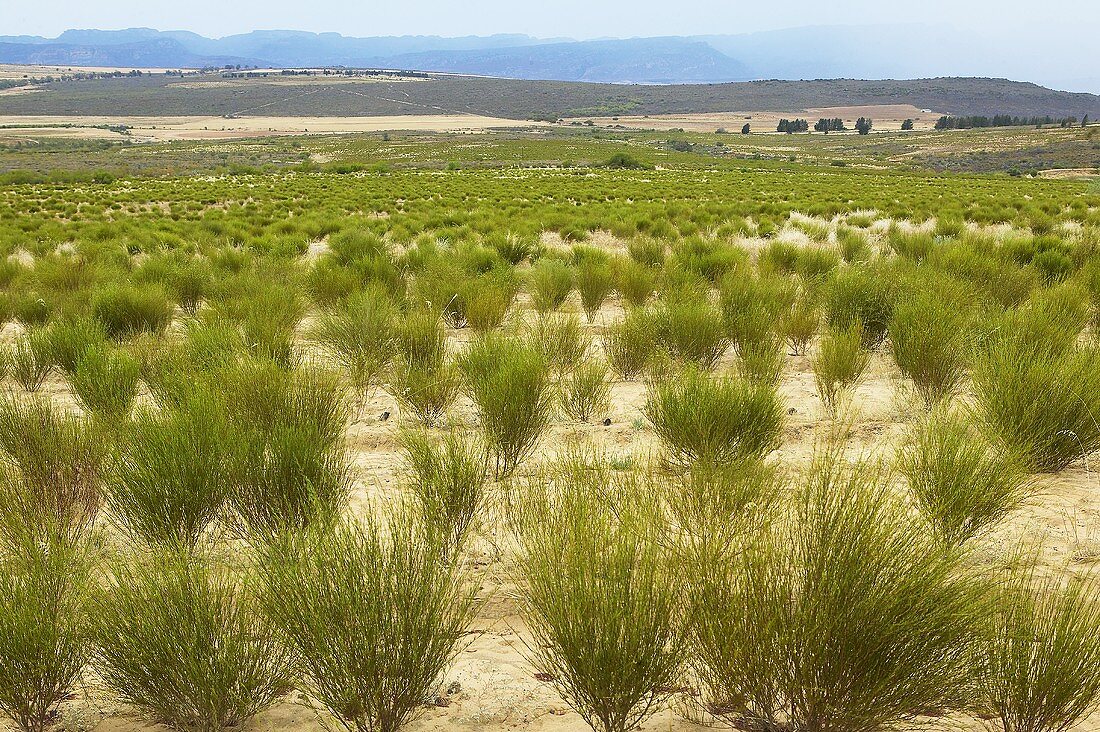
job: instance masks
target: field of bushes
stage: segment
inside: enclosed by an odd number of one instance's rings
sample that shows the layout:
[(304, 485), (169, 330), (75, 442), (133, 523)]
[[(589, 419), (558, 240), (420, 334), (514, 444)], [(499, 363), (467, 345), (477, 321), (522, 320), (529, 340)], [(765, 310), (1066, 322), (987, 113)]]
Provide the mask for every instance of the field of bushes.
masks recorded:
[(0, 191), (0, 711), (18, 729), (348, 729), (697, 730), (708, 727), (756, 732), (865, 732), (922, 727), (1027, 732), (1096, 729), (1100, 691), (1100, 482), (1090, 468), (1100, 450), (1100, 191), (1077, 182), (797, 165), (676, 166), (673, 156), (651, 169), (525, 167), (405, 169), (384, 165), (115, 179), (12, 177)]

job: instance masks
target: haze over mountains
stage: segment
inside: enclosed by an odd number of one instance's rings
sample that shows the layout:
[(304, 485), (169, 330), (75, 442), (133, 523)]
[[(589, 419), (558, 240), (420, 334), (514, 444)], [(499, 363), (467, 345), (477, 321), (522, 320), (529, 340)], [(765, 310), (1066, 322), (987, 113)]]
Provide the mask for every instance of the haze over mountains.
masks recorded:
[(235, 65), (279, 68), (333, 66), (393, 68), (530, 79), (624, 83), (706, 83), (763, 79), (814, 79), (829, 78), (892, 79), (946, 76), (984, 76), (1036, 82), (1057, 89), (1100, 93), (1100, 72), (1079, 60), (1089, 56), (1073, 39), (1060, 39), (1042, 47), (1022, 39), (981, 38), (940, 25), (822, 26), (733, 35), (586, 40), (546, 39), (516, 34), (446, 38), (435, 36), (387, 36), (356, 38), (338, 34), (291, 31), (259, 31), (213, 39), (186, 31), (159, 31), (142, 28), (115, 31), (70, 29), (53, 40), (36, 36), (0, 36), (0, 63), (144, 67), (196, 67)]

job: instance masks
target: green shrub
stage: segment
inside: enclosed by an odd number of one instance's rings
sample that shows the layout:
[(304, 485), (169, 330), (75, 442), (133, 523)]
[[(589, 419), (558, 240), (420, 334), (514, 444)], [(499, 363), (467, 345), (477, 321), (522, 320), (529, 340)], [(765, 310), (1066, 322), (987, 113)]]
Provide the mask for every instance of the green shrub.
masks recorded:
[(396, 340), (395, 325), (396, 311), (388, 296), (377, 290), (371, 290), (350, 298), (345, 309), (322, 314), (313, 327), (312, 336), (348, 375), (351, 384), (360, 399), (365, 399), (370, 390), (379, 383), (382, 374), (392, 359)]
[(957, 393), (965, 376), (972, 345), (972, 314), (965, 303), (948, 299), (932, 290), (914, 290), (900, 298), (895, 307), (890, 326), (891, 347), (895, 361), (902, 373), (913, 381), (918, 393), (928, 407)]
[(657, 276), (655, 270), (650, 266), (633, 261), (619, 261), (616, 273), (616, 287), (625, 303), (632, 307), (639, 307), (645, 305), (654, 293), (657, 283)]
[(341, 386), (328, 374), (314, 370), (283, 371), (273, 365), (258, 365), (225, 375), (223, 382), (228, 404), (228, 415), (238, 443), (229, 502), (240, 531), (250, 538), (267, 538), (314, 524), (328, 525), (336, 520), (346, 504), (350, 491), (347, 458), (342, 440), (348, 415)]
[(986, 587), (967, 571), (960, 555), (938, 544), (900, 501), (893, 498), (887, 478), (873, 465), (844, 466), (836, 454), (817, 459), (788, 508), (769, 529), (754, 533), (727, 552), (708, 553), (690, 572), (690, 659), (707, 711), (737, 728), (807, 730), (872, 730), (885, 728), (958, 702), (969, 676), (973, 639), (988, 609)]
[(779, 384), (784, 361), (784, 342), (778, 333), (768, 332), (765, 337), (755, 341), (742, 343), (738, 349), (739, 359), (738, 367), (741, 375), (748, 379), (775, 386)]
[(539, 260), (531, 269), (529, 279), (532, 303), (539, 313), (546, 313), (559, 309), (573, 289), (573, 274), (569, 266), (557, 259), (544, 258)]
[(124, 351), (99, 346), (88, 350), (79, 360), (75, 371), (70, 378), (70, 385), (81, 406), (88, 412), (105, 420), (114, 421), (125, 420), (131, 411), (137, 391), (141, 368), (138, 361)]
[(812, 362), (815, 382), (819, 395), (828, 413), (835, 417), (838, 412), (842, 398), (849, 393), (862, 376), (869, 362), (869, 354), (864, 347), (865, 338), (858, 320), (856, 324), (843, 330), (830, 329), (821, 341), (818, 352)]
[(574, 275), (575, 283), (581, 297), (582, 307), (589, 323), (593, 322), (596, 313), (614, 289), (614, 277), (610, 264), (606, 261), (594, 258), (585, 258), (576, 265)]
[(647, 504), (637, 487), (613, 486), (606, 470), (564, 467), (546, 479), (532, 482), (518, 504), (513, 519), (519, 540), (519, 591), (522, 611), (534, 640), (529, 644), (531, 665), (548, 678), (569, 705), (597, 732), (623, 732), (637, 728), (671, 696), (681, 673), (683, 653), (679, 580), (652, 516), (639, 507)]
[(837, 242), (840, 248), (842, 258), (845, 263), (851, 263), (868, 261), (872, 255), (867, 237), (863, 232), (849, 226), (840, 225), (837, 229)]
[(107, 505), (112, 518), (131, 539), (153, 546), (165, 546), (194, 549), (209, 525), (220, 517), (231, 490), (231, 477), (237, 437), (227, 424), (216, 401), (199, 390), (179, 409), (159, 413), (138, 410), (126, 441), (122, 442), (107, 487)]
[(1030, 489), (1020, 468), (1004, 451), (989, 443), (964, 419), (944, 413), (934, 413), (914, 428), (899, 456), (900, 467), (918, 507), (939, 539), (949, 545), (961, 545), (994, 526), (1028, 497)]
[(204, 299), (212, 289), (213, 281), (213, 274), (208, 262), (201, 260), (193, 260), (180, 266), (169, 274), (167, 285), (181, 308), (188, 315), (195, 315)]
[(474, 403), (485, 442), (495, 462), (495, 473), (498, 478), (508, 477), (534, 449), (542, 434), (549, 425), (552, 413), (553, 397), (546, 360), (535, 348), (516, 339), (489, 334), (474, 342), (459, 362), (467, 393)]
[(464, 298), (466, 302), (465, 311), (467, 324), (478, 332), (484, 332), (501, 326), (516, 297), (516, 287), (510, 276), (486, 275), (468, 281), (465, 290)]
[(608, 325), (604, 332), (602, 340), (603, 348), (611, 367), (621, 379), (630, 380), (637, 378), (651, 362), (657, 347), (656, 325), (652, 314), (642, 310), (629, 312), (622, 321)]
[(230, 569), (211, 560), (170, 552), (158, 552), (144, 561), (114, 566), (107, 589), (97, 598), (91, 620), (94, 643), (93, 664), (107, 688), (146, 718), (178, 729), (211, 731), (240, 725), (290, 691), (290, 666), (288, 654), (262, 615), (253, 591)]
[(585, 331), (576, 316), (569, 314), (549, 314), (538, 316), (528, 334), (528, 339), (542, 356), (546, 363), (559, 374), (565, 374), (573, 370), (580, 361), (584, 358), (591, 346), (591, 338)]
[(303, 690), (348, 729), (397, 731), (417, 714), (460, 649), (477, 607), (472, 590), (452, 564), (439, 560), (439, 549), (412, 520), (392, 517), (386, 525), (349, 524), (335, 531), (288, 538), (265, 555), (261, 564), (267, 618), (291, 650)]
[(1004, 729), (1019, 732), (1054, 732), (1071, 728), (1098, 708), (1100, 698), (1100, 594), (1094, 581), (1070, 576), (1065, 571), (1041, 577), (1031, 561), (1024, 566), (1015, 568), (1005, 586), (1000, 590), (994, 616), (982, 636), (977, 657), (976, 677), (980, 712), (1000, 721)]
[(875, 347), (885, 339), (894, 308), (894, 274), (880, 266), (849, 266), (839, 270), (824, 286), (824, 306), (827, 324), (833, 329), (847, 329), (857, 323), (861, 325), (865, 346)]
[(783, 423), (783, 404), (772, 385), (735, 378), (709, 378), (697, 369), (688, 369), (678, 376), (651, 384), (643, 411), (665, 448), (665, 458), (672, 464), (686, 469), (696, 465), (717, 465), (738, 459), (766, 455), (778, 446)]
[(122, 284), (111, 284), (93, 294), (91, 305), (93, 317), (105, 330), (111, 338), (126, 339), (144, 333), (160, 334), (172, 319), (172, 307), (165, 291), (158, 286), (137, 286)]
[(409, 482), (417, 501), (427, 529), (439, 535), (441, 545), (447, 557), (453, 557), (461, 551), (471, 531), (476, 529), (486, 507), (488, 496), (486, 486), (488, 463), (486, 451), (477, 441), (449, 432), (439, 442), (432, 440), (424, 431), (406, 431), (401, 436), (402, 453), (409, 470)]
[(770, 524), (774, 512), (785, 492), (785, 476), (771, 464), (758, 459), (742, 459), (719, 465), (700, 465), (681, 475), (669, 476), (666, 481), (665, 502), (670, 524), (686, 545), (688, 561), (703, 561), (708, 554), (729, 550), (748, 533), (758, 530)]
[(13, 377), (24, 390), (34, 393), (38, 391), (53, 369), (49, 354), (50, 343), (46, 332), (38, 329), (28, 331), (15, 343), (10, 352), (10, 365)]
[(705, 299), (695, 300), (684, 299), (668, 303), (657, 311), (655, 318), (659, 341), (669, 352), (672, 357), (682, 363), (692, 363), (705, 370), (711, 370), (715, 368), (729, 346), (726, 330), (721, 313)]
[(1094, 347), (1057, 353), (1029, 344), (1026, 339), (1008, 333), (989, 344), (977, 360), (973, 372), (977, 414), (984, 424), (1020, 454), (1027, 469), (1047, 472), (1060, 470), (1079, 458), (1085, 458), (1100, 447), (1100, 369), (1096, 368), (1100, 350)]
[(461, 377), (450, 363), (419, 363), (403, 356), (391, 369), (387, 390), (399, 403), (403, 409), (415, 417), (427, 428), (439, 425), (455, 401), (461, 388)]
[(738, 347), (745, 345), (769, 341), (781, 322), (791, 313), (796, 297), (795, 287), (789, 279), (776, 276), (764, 276), (756, 278), (738, 273), (732, 273), (722, 281), (720, 289), (720, 300), (723, 316), (729, 336)]
[(52, 323), (46, 328), (44, 337), (48, 344), (47, 349), (50, 363), (67, 375), (72, 375), (76, 370), (78, 363), (91, 348), (104, 347), (109, 343), (107, 333), (98, 322), (89, 318), (66, 318)]
[(610, 408), (611, 386), (608, 380), (607, 366), (600, 361), (588, 361), (578, 366), (572, 373), (563, 379), (560, 385), (562, 409), (566, 415), (577, 421), (586, 422), (596, 416), (606, 413)]
[(37, 544), (47, 540), (69, 545), (86, 532), (100, 511), (108, 446), (97, 429), (84, 420), (60, 412), (45, 400), (18, 401), (9, 397), (0, 401), (0, 448), (3, 452), (3, 489), (0, 493), (0, 523), (6, 542), (15, 543), (29, 539)]
[(0, 710), (23, 732), (42, 732), (55, 724), (58, 717), (58, 706), (72, 695), (90, 655), (87, 631), (88, 568), (80, 551), (69, 547), (51, 546), (48, 550), (0, 559)]
[(819, 309), (815, 302), (807, 297), (802, 297), (794, 306), (782, 322), (782, 332), (793, 355), (805, 356), (809, 345), (816, 336), (820, 327), (821, 317)]
[(636, 263), (650, 267), (658, 267), (664, 263), (667, 249), (665, 242), (659, 239), (647, 237), (637, 237), (630, 240), (627, 246), (630, 258)]
[(919, 262), (925, 259), (932, 251), (935, 245), (935, 238), (932, 232), (921, 230), (903, 230), (895, 224), (891, 226), (887, 236), (887, 242), (894, 252), (900, 256)]

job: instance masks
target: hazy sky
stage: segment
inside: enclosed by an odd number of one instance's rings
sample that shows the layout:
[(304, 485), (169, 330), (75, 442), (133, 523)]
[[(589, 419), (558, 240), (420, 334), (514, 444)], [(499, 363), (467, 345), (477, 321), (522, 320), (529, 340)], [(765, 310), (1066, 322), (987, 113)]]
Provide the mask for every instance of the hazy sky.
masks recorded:
[(782, 0), (778, 2), (731, 0), (681, 0), (672, 3), (649, 0), (557, 0), (550, 2), (519, 0), (173, 0), (0, 0), (0, 35), (23, 34), (53, 36), (68, 28), (112, 29), (142, 26), (166, 30), (191, 30), (213, 38), (258, 29), (289, 29), (338, 32), (348, 35), (461, 35), (509, 32), (580, 38), (662, 35), (728, 34), (811, 25), (929, 22), (948, 23), (961, 29), (1041, 32), (1050, 41), (1062, 31), (1079, 38), (1085, 30), (1095, 39), (1100, 30), (1100, 3), (1093, 0), (923, 0), (844, 0), (835, 3), (818, 0)]

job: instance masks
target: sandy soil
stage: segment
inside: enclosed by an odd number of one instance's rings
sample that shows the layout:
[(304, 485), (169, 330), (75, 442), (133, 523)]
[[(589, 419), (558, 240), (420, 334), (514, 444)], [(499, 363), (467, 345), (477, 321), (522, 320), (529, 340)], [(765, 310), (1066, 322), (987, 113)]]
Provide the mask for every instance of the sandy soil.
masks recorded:
[(860, 116), (873, 119), (875, 130), (899, 130), (904, 120), (913, 118), (915, 129), (932, 129), (940, 113), (923, 111), (911, 105), (876, 105), (872, 106), (827, 107), (793, 111), (755, 111), (669, 115), (601, 117), (567, 119), (566, 122), (590, 120), (599, 126), (621, 125), (632, 128), (665, 130), (682, 128), (689, 131), (712, 132), (722, 127), (732, 133), (739, 132), (745, 123), (749, 123), (754, 132), (774, 132), (780, 119), (806, 118), (812, 123), (821, 118), (843, 118), (850, 128)]
[[(437, 699), (409, 729), (416, 732), (462, 729), (495, 732), (581, 732), (588, 728), (562, 701), (549, 684), (538, 681), (525, 659), (526, 630), (512, 599), (509, 567), (498, 522), (493, 522), (471, 550), (467, 566), (480, 583), (486, 603), (473, 629), (469, 645), (446, 674)], [(990, 559), (1022, 537), (1040, 540), (1047, 565), (1070, 561), (1083, 572), (1100, 559), (1100, 478), (1081, 463), (1060, 473), (1041, 477), (1039, 495), (982, 543), (978, 560)], [(889, 458), (920, 412), (888, 353), (875, 353), (865, 376), (851, 396), (846, 410), (850, 452)], [(390, 396), (378, 389), (365, 401), (346, 429), (356, 482), (351, 511), (367, 511), (372, 502), (401, 492), (397, 432), (410, 422)], [(536, 463), (572, 446), (589, 445), (611, 456), (631, 454), (643, 459), (660, 447), (641, 416), (647, 388), (640, 382), (615, 382), (609, 425), (576, 423), (558, 419), (543, 439)], [(779, 386), (789, 414), (781, 446), (772, 458), (794, 470), (808, 465), (816, 443), (836, 428), (816, 392), (809, 356), (788, 356)], [(129, 712), (89, 679), (75, 699), (64, 706), (61, 729), (121, 732), (156, 729), (126, 716)], [(319, 732), (325, 728), (311, 711), (290, 698), (249, 722), (243, 729), (249, 732)], [(707, 727), (684, 719), (682, 707), (663, 711), (646, 723), (644, 730), (666, 732), (703, 732)], [(986, 728), (968, 717), (950, 717), (913, 724), (911, 730), (975, 730)], [(600, 333), (607, 324), (624, 317), (621, 305), (610, 301), (598, 312), (594, 323), (585, 326), (594, 339), (593, 352), (598, 354)], [(77, 409), (65, 381), (53, 375), (43, 389), (51, 398)], [(450, 417), (452, 424), (474, 427), (471, 403), (461, 400)], [(626, 243), (603, 231), (589, 243), (620, 252)], [(470, 340), (470, 331), (450, 330), (449, 339), (456, 350)], [(20, 328), (10, 323), (0, 333), (0, 342), (9, 342), (18, 336)], [(327, 251), (324, 242), (314, 242), (304, 261), (310, 261)], [(1082, 732), (1100, 732), (1100, 715), (1078, 728)], [(575, 292), (563, 309), (580, 313), (580, 304)], [(727, 353), (718, 371), (734, 369), (734, 356)], [(783, 235), (792, 241), (804, 240), (802, 233), (790, 228)], [(527, 297), (521, 296), (517, 308), (527, 308)], [(546, 235), (543, 241), (554, 246), (555, 235)], [(388, 421), (379, 418), (386, 410), (394, 415)]]
[[(13, 78), (21, 78), (25, 76), (34, 76), (41, 77), (83, 72), (94, 73), (106, 73), (121, 72), (125, 73), (135, 70), (140, 70), (144, 74), (161, 74), (170, 69), (162, 68), (149, 68), (135, 69), (131, 67), (95, 67), (73, 66), (28, 65), (14, 64), (0, 64), (0, 79)], [(175, 68), (173, 70), (187, 70)]]
[[(228, 118), (220, 117), (122, 117), (66, 116), (0, 116), (0, 127), (7, 125), (28, 125), (42, 127), (53, 125), (74, 125), (57, 129), (59, 135), (80, 138), (100, 135), (99, 125), (130, 126), (129, 139), (140, 142), (159, 142), (175, 140), (203, 140), (249, 138), (282, 135), (327, 134), (405, 130), (432, 132), (479, 132), (494, 128), (539, 127), (542, 123), (464, 114), (429, 114), (362, 117), (271, 117), (255, 116)], [(29, 129), (8, 129), (5, 133), (35, 137)]]

